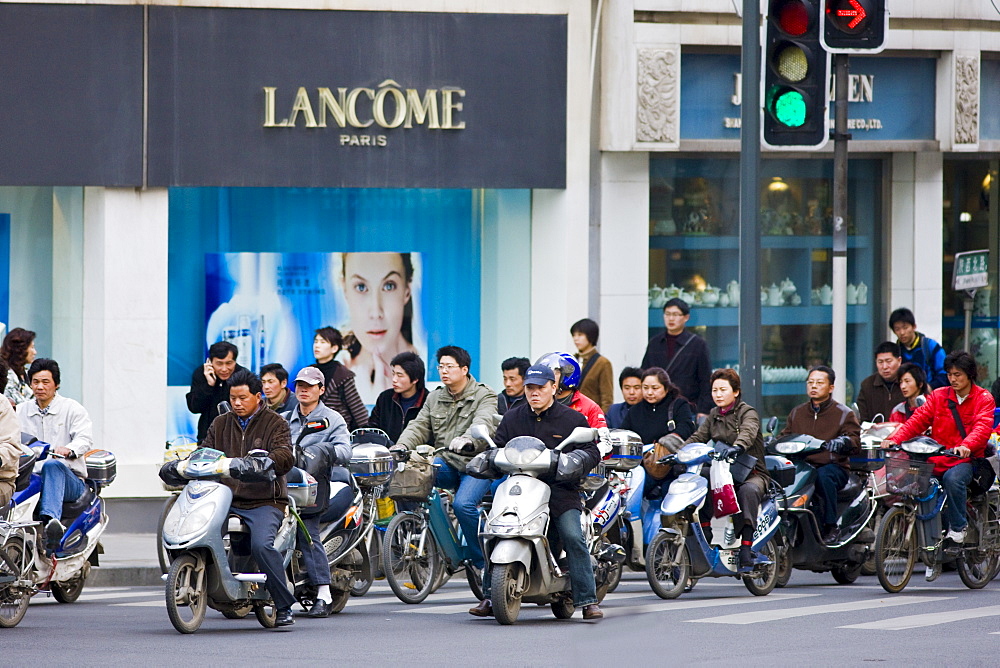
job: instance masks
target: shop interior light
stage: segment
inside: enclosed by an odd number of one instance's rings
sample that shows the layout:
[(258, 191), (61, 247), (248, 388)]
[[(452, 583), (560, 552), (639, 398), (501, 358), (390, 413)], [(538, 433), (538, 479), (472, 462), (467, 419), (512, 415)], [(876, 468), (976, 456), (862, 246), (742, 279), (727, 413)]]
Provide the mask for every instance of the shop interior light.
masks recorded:
[(961, 222), (966, 223), (972, 221), (972, 217), (971, 213), (967, 212), (961, 212), (959, 218)]
[(787, 88), (779, 90), (773, 95), (771, 109), (778, 122), (788, 127), (797, 128), (805, 124), (807, 113), (807, 104), (801, 92)]
[(788, 81), (795, 82), (799, 82), (805, 79), (808, 74), (809, 68), (808, 59), (805, 52), (800, 46), (793, 44), (788, 44), (777, 53), (776, 58), (776, 68), (780, 76)]
[(777, 7), (777, 23), (781, 30), (787, 34), (793, 36), (801, 36), (807, 31), (810, 25), (810, 18), (809, 11), (805, 4), (800, 0), (788, 0)]
[(788, 183), (784, 182), (781, 177), (773, 177), (771, 183), (767, 185), (770, 192), (782, 192), (787, 191), (789, 187)]

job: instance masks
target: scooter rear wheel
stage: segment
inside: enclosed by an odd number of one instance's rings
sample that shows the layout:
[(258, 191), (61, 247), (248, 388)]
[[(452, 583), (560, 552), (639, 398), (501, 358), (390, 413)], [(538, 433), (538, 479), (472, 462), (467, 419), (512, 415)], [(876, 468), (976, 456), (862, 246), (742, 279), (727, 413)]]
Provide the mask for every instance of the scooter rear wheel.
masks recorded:
[(361, 563), (351, 582), (350, 595), (357, 597), (365, 595), (369, 590), (373, 582), (373, 564), (369, 552), (367, 541), (362, 541), (357, 547), (361, 556)]
[(743, 583), (750, 592), (756, 596), (765, 596), (773, 590), (777, 583), (779, 566), (777, 561), (778, 553), (773, 541), (768, 541), (760, 550), (761, 554), (772, 563), (764, 565), (757, 565), (752, 572), (743, 576)]
[(494, 616), (500, 625), (513, 625), (516, 621), (521, 607), (522, 597), (526, 582), (523, 565), (519, 562), (504, 564), (492, 565), (491, 600)]
[(777, 577), (775, 586), (779, 588), (785, 587), (791, 579), (793, 568), (791, 553), (791, 548), (785, 540), (776, 545), (777, 559), (776, 563), (777, 569)]
[(262, 627), (270, 629), (276, 627), (277, 613), (277, 607), (272, 601), (259, 601), (254, 603), (254, 610), (255, 616), (258, 622)]
[(64, 604), (76, 602), (82, 593), (89, 570), (89, 564), (85, 562), (82, 570), (77, 576), (69, 580), (62, 582), (55, 582), (51, 583), (50, 588), (54, 598), (59, 602)]
[(916, 559), (916, 531), (903, 509), (899, 507), (893, 507), (887, 511), (883, 517), (878, 530), (875, 545), (876, 574), (883, 589), (890, 593), (897, 593), (903, 590), (909, 582)]
[(551, 602), (551, 609), (554, 615), (558, 619), (569, 619), (573, 616), (575, 609), (572, 599), (573, 598), (567, 597)]
[[(23, 618), (28, 607), (31, 594), (26, 589), (17, 593), (7, 590), (0, 593), (0, 628), (14, 628)], [(22, 574), (16, 569), (25, 559), (25, 546), (20, 536), (11, 536), (2, 549), (4, 558), (0, 559), (0, 574), (20, 578)]]
[(683, 591), (688, 582), (690, 574), (690, 559), (686, 545), (676, 535), (660, 531), (654, 538), (649, 545), (646, 555), (646, 567), (647, 579), (653, 591), (660, 597), (664, 599), (673, 599), (678, 597)]
[[(173, 560), (168, 571), (165, 592), (165, 600), (169, 619), (176, 630), (184, 635), (196, 632), (204, 620), (207, 604), (207, 586), (204, 567), (193, 555), (184, 554)], [(190, 611), (186, 616), (182, 611), (185, 607)]]

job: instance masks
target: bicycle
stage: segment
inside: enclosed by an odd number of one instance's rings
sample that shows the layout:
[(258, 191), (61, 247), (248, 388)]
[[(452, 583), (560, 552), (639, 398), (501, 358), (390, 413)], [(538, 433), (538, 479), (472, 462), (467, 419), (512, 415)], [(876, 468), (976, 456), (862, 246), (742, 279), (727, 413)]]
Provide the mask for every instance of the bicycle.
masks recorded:
[[(387, 527), (382, 548), (383, 571), (392, 590), (401, 601), (411, 604), (420, 603), (449, 577), (464, 569), (472, 594), (480, 601), (483, 597), (481, 571), (473, 565), (471, 551), (453, 515), (449, 512), (451, 497), (448, 492), (434, 487), (429, 496), (411, 509), (399, 511)], [(428, 445), (426, 451), (416, 450), (421, 456), (438, 454), (443, 448), (431, 451)], [(399, 458), (403, 463), (409, 459), (409, 453), (402, 453)]]
[(886, 512), (879, 525), (875, 544), (876, 573), (883, 588), (890, 593), (899, 593), (909, 582), (917, 557), (928, 567), (931, 580), (946, 560), (955, 559), (960, 578), (969, 589), (980, 589), (990, 582), (1000, 569), (1000, 492), (995, 484), (984, 494), (970, 495), (967, 500), (968, 533), (964, 545), (946, 544), (940, 515), (948, 496), (939, 481), (931, 476), (935, 464), (928, 461), (931, 455), (951, 454), (929, 438), (920, 437), (891, 450), (886, 455), (886, 485), (889, 492), (900, 497)]
[(39, 522), (10, 522), (5, 519), (0, 519), (0, 627), (9, 628), (17, 626), (25, 615), (30, 599), (38, 590), (32, 575), (32, 568), (35, 558)]

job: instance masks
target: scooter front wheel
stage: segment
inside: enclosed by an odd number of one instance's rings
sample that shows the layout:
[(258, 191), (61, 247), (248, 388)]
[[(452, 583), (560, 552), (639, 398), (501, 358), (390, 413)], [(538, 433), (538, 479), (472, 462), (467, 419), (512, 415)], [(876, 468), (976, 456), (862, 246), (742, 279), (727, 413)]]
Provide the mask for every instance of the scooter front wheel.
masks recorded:
[(649, 545), (646, 555), (646, 567), (647, 579), (653, 591), (660, 597), (664, 599), (673, 599), (678, 597), (683, 591), (688, 582), (690, 574), (690, 559), (687, 548), (683, 541), (675, 535), (661, 531), (654, 538)]
[(190, 554), (184, 554), (173, 560), (168, 571), (165, 590), (165, 600), (169, 619), (176, 630), (184, 635), (196, 632), (204, 620), (207, 604), (207, 587), (204, 566), (196, 557)]
[(523, 566), (519, 561), (507, 564), (501, 564), (493, 566), (491, 589), (491, 599), (494, 616), (501, 625), (510, 625), (516, 622), (521, 606), (523, 592), (526, 584), (526, 579)]

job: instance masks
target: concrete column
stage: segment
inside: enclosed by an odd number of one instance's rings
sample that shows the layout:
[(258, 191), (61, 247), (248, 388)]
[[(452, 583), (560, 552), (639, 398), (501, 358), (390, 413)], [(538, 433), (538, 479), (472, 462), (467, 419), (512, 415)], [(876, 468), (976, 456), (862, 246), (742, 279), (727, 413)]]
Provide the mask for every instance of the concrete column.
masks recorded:
[[(602, 272), (600, 288), (601, 310), (601, 338), (598, 349), (612, 362), (616, 376), (624, 366), (639, 366), (647, 344), (649, 252), (649, 154), (644, 152), (603, 152), (601, 162), (601, 230), (600, 247)], [(616, 384), (616, 400), (620, 401), (620, 391)]]
[(84, 243), (83, 187), (54, 187), (52, 193), (52, 284), (57, 287), (52, 294), (52, 357), (59, 362), (62, 376), (60, 391), (64, 395), (79, 399), (83, 394), (83, 356), (82, 352), (83, 324), (83, 265)]
[(84, 191), (83, 338), (83, 402), (93, 418), (96, 446), (114, 452), (118, 460), (118, 477), (106, 494), (113, 497), (141, 497), (162, 495), (156, 466), (161, 460), (166, 426), (166, 389), (168, 254), (168, 197), (166, 189), (138, 190), (89, 187)]

